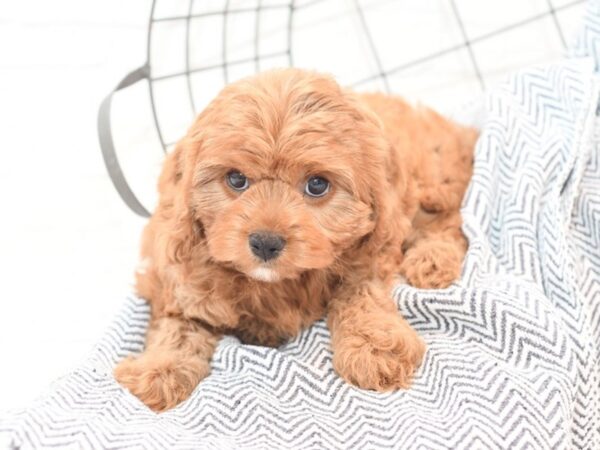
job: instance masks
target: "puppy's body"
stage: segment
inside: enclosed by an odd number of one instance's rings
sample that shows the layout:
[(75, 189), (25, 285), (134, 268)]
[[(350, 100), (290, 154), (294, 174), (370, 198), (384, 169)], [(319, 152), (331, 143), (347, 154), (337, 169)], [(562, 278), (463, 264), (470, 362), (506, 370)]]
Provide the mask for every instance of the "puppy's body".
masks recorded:
[[(143, 236), (142, 257), (150, 263), (138, 279), (138, 293), (150, 301), (153, 313), (144, 354), (124, 361), (115, 370), (116, 378), (154, 410), (168, 409), (188, 397), (199, 381), (209, 373), (211, 355), (221, 334), (234, 334), (247, 343), (277, 346), (294, 335), (327, 313), (336, 369), (346, 380), (364, 388), (383, 390), (407, 386), (425, 351), (422, 341), (397, 312), (389, 293), (394, 276), (400, 274), (417, 287), (444, 287), (457, 278), (467, 244), (460, 230), (459, 206), (470, 176), (475, 133), (450, 122), (428, 109), (414, 109), (399, 99), (376, 94), (358, 96), (342, 90), (329, 78), (296, 70), (270, 72), (226, 88), (200, 117), (165, 163), (159, 186), (160, 202)], [(248, 245), (248, 236), (257, 232), (277, 235), (285, 247), (272, 259), (259, 259)], [(224, 180), (232, 170), (249, 181), (242, 190), (232, 189)], [(311, 196), (307, 180), (327, 181), (328, 189), (323, 196)]]

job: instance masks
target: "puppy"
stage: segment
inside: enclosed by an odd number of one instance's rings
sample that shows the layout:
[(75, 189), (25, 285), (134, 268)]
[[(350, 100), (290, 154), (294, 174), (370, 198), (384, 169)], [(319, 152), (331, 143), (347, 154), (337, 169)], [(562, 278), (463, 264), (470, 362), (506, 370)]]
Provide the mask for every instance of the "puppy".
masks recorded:
[(115, 368), (115, 378), (154, 411), (164, 411), (187, 399), (199, 382), (209, 374), (211, 358), (220, 337), (229, 333), (250, 344), (278, 346), (327, 314), (335, 369), (342, 378), (361, 388), (382, 391), (408, 387), (426, 349), (422, 339), (398, 313), (390, 291), (398, 273), (416, 288), (444, 288), (459, 276), (467, 243), (461, 231), (460, 204), (471, 174), (476, 131), (458, 126), (426, 108), (413, 108), (398, 98), (377, 94), (359, 95), (340, 88), (333, 79), (311, 72), (288, 69), (268, 72), (227, 86), (198, 118), (166, 160), (159, 182), (160, 201), (143, 234), (141, 256), (146, 266), (137, 275), (137, 292), (151, 303), (152, 314), (144, 353), (124, 360)]

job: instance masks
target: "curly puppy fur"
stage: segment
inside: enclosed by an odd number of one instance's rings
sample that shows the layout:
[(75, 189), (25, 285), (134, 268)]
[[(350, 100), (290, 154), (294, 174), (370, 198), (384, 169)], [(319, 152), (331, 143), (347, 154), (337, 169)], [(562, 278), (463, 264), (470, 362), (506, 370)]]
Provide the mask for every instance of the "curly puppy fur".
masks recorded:
[[(400, 273), (413, 287), (444, 288), (459, 276), (467, 243), (461, 231), (460, 204), (471, 174), (476, 131), (456, 125), (426, 107), (413, 108), (399, 98), (375, 94), (357, 94), (340, 88), (330, 77), (294, 69), (267, 72), (227, 86), (199, 117), (166, 160), (159, 182), (160, 201), (144, 232), (141, 255), (146, 267), (138, 273), (137, 290), (151, 304), (152, 314), (145, 353), (122, 361), (115, 369), (116, 379), (155, 411), (165, 411), (186, 399), (210, 370), (210, 361), (220, 335), (233, 333), (246, 343), (276, 346), (297, 335), (300, 330), (326, 315), (332, 338), (334, 369), (347, 381), (362, 388), (381, 391), (408, 387), (426, 349), (422, 340), (398, 312), (389, 292), (395, 276)], [(249, 245), (249, 235), (258, 231), (274, 233), (284, 238), (285, 246), (276, 259), (264, 261), (254, 255)], [(305, 194), (305, 184), (311, 175), (327, 178), (331, 187), (324, 197), (314, 198)], [(250, 186), (242, 191), (233, 190), (225, 179), (232, 169), (245, 174)]]

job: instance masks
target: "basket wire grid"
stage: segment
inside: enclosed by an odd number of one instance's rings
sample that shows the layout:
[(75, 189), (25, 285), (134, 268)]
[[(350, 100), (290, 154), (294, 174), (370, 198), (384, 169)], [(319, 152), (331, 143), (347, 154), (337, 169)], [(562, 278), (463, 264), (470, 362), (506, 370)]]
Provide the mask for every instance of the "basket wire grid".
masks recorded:
[[(133, 192), (120, 166), (113, 141), (110, 120), (111, 102), (114, 92), (146, 79), (154, 129), (163, 152), (169, 151), (195, 116), (224, 84), (271, 67), (300, 66), (336, 73), (343, 63), (335, 57), (349, 48), (344, 57), (351, 62), (339, 82), (356, 89), (375, 89), (390, 93), (404, 93), (398, 86), (404, 79), (402, 74), (460, 52), (469, 75), (460, 77), (472, 79), (467, 89), (473, 95), (482, 93), (494, 77), (493, 71), (485, 70), (481, 60), (485, 53), (477, 51), (476, 47), (515, 31), (543, 21), (545, 25), (542, 46), (551, 38), (560, 49), (566, 47), (567, 36), (558, 14), (582, 4), (585, 0), (530, 0), (534, 8), (499, 26), (491, 22), (473, 31), (466, 25), (465, 16), (472, 16), (468, 9), (481, 9), (481, 4), (504, 3), (499, 0), (445, 0), (438, 2), (445, 10), (444, 20), (436, 23), (453, 27), (452, 33), (440, 34), (426, 52), (399, 62), (390, 60), (397, 46), (392, 35), (382, 33), (372, 15), (379, 8), (384, 15), (390, 16), (387, 4), (400, 9), (406, 3), (418, 4), (416, 0), (399, 1), (333, 0), (189, 0), (176, 2), (153, 0), (148, 28), (146, 63), (126, 76), (101, 105), (98, 124), (101, 147), (110, 176), (121, 197), (133, 211), (143, 216), (149, 216), (148, 210)], [(306, 18), (313, 12), (312, 24), (322, 21), (327, 31), (333, 23), (341, 23), (343, 15), (352, 15), (355, 33), (335, 31), (342, 44), (330, 55), (313, 62), (310, 48), (302, 51), (295, 34), (304, 26), (304, 37), (316, 51), (329, 43), (329, 36), (314, 37)], [(185, 97), (185, 107), (180, 99), (178, 108), (171, 108), (162, 100), (173, 97), (173, 92)], [(167, 94), (161, 93), (162, 87), (174, 82)], [(244, 17), (244, 27), (239, 28), (239, 17)], [(232, 42), (232, 36), (242, 36), (238, 42)], [(198, 51), (194, 45), (199, 42), (204, 51)], [(421, 18), (429, 13), (426, 9), (421, 11)], [(403, 49), (397, 48), (398, 55), (403, 54)], [(392, 48), (382, 49), (382, 43)]]

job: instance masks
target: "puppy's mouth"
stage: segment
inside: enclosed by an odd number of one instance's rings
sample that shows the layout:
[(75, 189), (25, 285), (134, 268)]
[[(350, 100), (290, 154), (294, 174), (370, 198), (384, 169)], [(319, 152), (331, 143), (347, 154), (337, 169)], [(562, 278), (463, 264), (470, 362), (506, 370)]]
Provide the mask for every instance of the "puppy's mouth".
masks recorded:
[(280, 275), (274, 268), (262, 265), (255, 268), (248, 273), (250, 277), (256, 280), (264, 282), (272, 283), (276, 282), (280, 280)]

